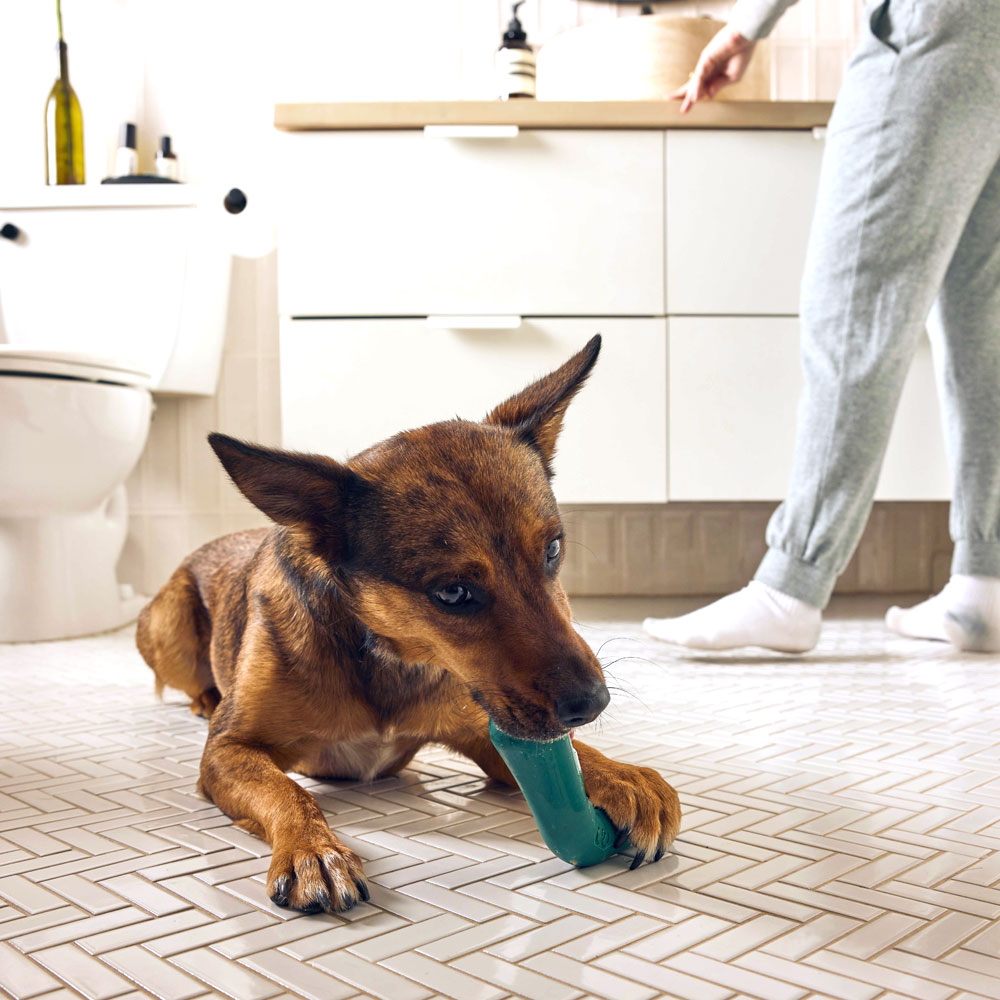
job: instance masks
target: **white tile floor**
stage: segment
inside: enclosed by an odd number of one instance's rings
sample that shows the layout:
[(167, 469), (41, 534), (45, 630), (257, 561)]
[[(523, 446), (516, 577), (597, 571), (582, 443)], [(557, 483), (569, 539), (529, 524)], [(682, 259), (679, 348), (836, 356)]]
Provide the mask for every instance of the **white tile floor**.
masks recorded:
[(367, 862), (373, 900), (342, 917), (293, 915), (268, 903), (262, 883), (268, 851), (195, 794), (195, 776), (206, 727), (177, 696), (158, 704), (147, 669), (134, 651), (131, 630), (70, 642), (0, 648), (0, 995), (26, 998), (203, 997), (408, 998), (647, 998), (801, 1000), (961, 1000), (1000, 997), (1000, 662), (888, 634), (879, 620), (888, 600), (836, 602), (817, 651), (800, 659), (749, 651), (718, 655), (681, 652), (644, 640), (637, 624), (645, 613), (677, 613), (701, 602), (577, 601), (576, 613), (613, 677), (615, 698), (589, 740), (613, 756), (657, 767), (676, 784), (686, 811), (674, 854), (631, 873), (622, 857), (579, 872), (548, 855), (519, 796), (485, 786), (473, 765), (431, 749), (398, 778), (366, 785), (312, 783), (335, 829)]

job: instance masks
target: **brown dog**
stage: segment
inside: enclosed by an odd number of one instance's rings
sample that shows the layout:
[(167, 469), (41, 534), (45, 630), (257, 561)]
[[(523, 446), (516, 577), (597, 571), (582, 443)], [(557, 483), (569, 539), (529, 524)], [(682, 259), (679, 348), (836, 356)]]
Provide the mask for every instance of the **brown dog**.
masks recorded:
[[(345, 910), (369, 896), (359, 857), (333, 835), (315, 799), (284, 773), (367, 780), (396, 773), (428, 742), (440, 743), (469, 757), (493, 780), (515, 784), (488, 736), (488, 717), (515, 736), (550, 740), (594, 719), (609, 702), (599, 661), (572, 627), (568, 601), (557, 578), (564, 534), (550, 485), (551, 463), (564, 412), (598, 357), (599, 336), (566, 364), (497, 407), (482, 423), (453, 420), (401, 433), (342, 464), (325, 457), (269, 450), (214, 433), (208, 440), (239, 490), (278, 525), (230, 535), (201, 547), (182, 564), (140, 616), (136, 641), (161, 690), (167, 684), (191, 696), (192, 710), (211, 719), (201, 767), (200, 791), (245, 828), (266, 839), (273, 849), (266, 890), (276, 904), (309, 912)], [(652, 769), (615, 762), (576, 741), (587, 795), (637, 847), (634, 867), (648, 857), (658, 859), (677, 831), (681, 815), (675, 791)]]

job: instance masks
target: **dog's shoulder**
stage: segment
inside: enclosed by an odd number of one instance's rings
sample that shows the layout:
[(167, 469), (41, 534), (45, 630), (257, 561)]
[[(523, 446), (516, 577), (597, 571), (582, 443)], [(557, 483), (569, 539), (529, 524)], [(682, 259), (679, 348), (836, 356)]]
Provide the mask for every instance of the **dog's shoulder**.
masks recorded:
[(386, 642), (366, 629), (360, 654), (352, 663), (354, 687), (371, 707), (381, 726), (392, 724), (407, 716), (412, 730), (433, 731), (433, 721), (421, 725), (414, 724), (414, 720), (428, 713), (432, 715), (438, 711), (443, 700), (456, 694), (458, 686), (453, 675), (438, 666), (423, 664), (405, 664), (391, 652)]
[(344, 582), (337, 573), (291, 530), (279, 526), (267, 535), (247, 563), (240, 579), (230, 578), (224, 612), (226, 619), (251, 631), (256, 650), (266, 650), (278, 673), (303, 679), (311, 673), (329, 673), (333, 667), (345, 667), (359, 656), (363, 641), (363, 630), (353, 613)]

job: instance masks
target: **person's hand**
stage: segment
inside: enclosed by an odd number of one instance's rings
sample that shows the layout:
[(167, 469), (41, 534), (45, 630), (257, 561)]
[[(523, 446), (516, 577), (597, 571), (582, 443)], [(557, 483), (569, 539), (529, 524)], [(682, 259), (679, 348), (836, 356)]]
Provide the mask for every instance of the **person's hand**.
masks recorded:
[(698, 100), (714, 98), (721, 88), (740, 81), (750, 63), (756, 42), (746, 38), (727, 24), (707, 44), (701, 54), (695, 69), (686, 83), (668, 96), (672, 99), (682, 99), (681, 114), (686, 113)]

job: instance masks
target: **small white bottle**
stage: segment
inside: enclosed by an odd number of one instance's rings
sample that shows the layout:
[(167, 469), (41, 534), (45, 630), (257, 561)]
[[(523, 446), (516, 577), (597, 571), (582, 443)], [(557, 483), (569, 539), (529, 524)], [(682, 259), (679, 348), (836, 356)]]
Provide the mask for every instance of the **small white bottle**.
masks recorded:
[(535, 98), (536, 70), (535, 55), (527, 40), (527, 36), (517, 16), (517, 10), (525, 0), (518, 0), (513, 4), (512, 19), (502, 37), (501, 44), (496, 55), (496, 67), (499, 96), (503, 101), (513, 98)]
[(116, 153), (114, 176), (119, 177), (138, 174), (138, 161), (136, 149), (136, 125), (130, 122), (126, 122), (121, 125), (120, 143)]
[(163, 135), (160, 140), (160, 145), (155, 158), (155, 172), (157, 176), (175, 181), (179, 180), (178, 164), (176, 155), (172, 152), (170, 135)]

